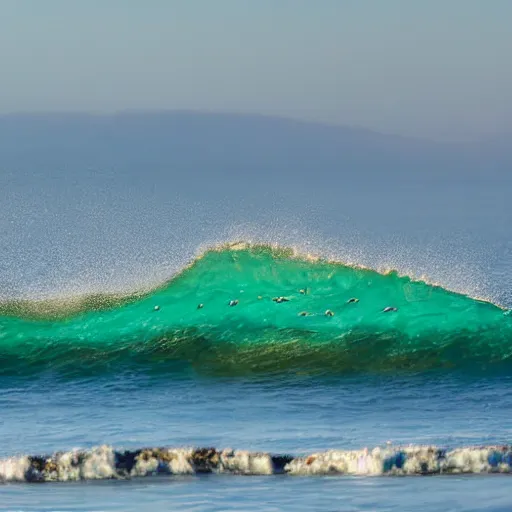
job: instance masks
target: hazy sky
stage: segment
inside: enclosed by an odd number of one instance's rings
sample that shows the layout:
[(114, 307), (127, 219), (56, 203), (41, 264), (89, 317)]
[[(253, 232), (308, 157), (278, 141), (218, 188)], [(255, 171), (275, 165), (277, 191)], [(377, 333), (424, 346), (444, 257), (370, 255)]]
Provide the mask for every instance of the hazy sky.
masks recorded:
[(454, 139), (511, 130), (512, 121), (512, 0), (58, 0), (0, 0), (0, 112), (69, 110), (104, 111), (127, 109), (187, 109), (256, 112), (370, 127), (385, 131)]

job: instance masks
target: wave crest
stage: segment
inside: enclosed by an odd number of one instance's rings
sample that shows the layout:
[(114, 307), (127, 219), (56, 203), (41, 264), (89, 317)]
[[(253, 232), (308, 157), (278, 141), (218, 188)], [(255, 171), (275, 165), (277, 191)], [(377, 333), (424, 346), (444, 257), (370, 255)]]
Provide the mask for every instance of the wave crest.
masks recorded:
[(287, 247), (238, 243), (209, 249), (169, 281), (154, 289), (126, 295), (100, 295), (49, 301), (11, 301), (0, 305), (0, 372), (48, 367), (84, 369), (89, 364), (100, 367), (117, 363), (153, 365), (157, 362), (185, 363), (196, 369), (227, 373), (242, 371), (325, 370), (336, 372), (403, 369), (421, 370), (475, 364), (509, 363), (512, 359), (512, 318), (508, 311), (488, 302), (475, 299), (393, 272), (383, 274), (367, 268), (299, 254)]

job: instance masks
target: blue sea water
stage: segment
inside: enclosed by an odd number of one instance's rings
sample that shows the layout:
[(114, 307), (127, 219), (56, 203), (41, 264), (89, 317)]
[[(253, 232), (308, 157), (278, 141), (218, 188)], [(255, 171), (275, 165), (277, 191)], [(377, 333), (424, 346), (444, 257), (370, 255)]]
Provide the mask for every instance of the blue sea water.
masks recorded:
[[(505, 307), (512, 307), (512, 209), (508, 206), (512, 183), (506, 174), (499, 180), (470, 180), (461, 172), (448, 179), (423, 177), (374, 181), (344, 177), (343, 186), (324, 186), (321, 197), (306, 192), (291, 198), (283, 190), (278, 201), (246, 191), (227, 205), (219, 190), (210, 190), (214, 197), (197, 203), (185, 196), (169, 201), (171, 186), (159, 187), (132, 179), (114, 180), (102, 175), (61, 182), (45, 189), (7, 173), (2, 176), (2, 286), (10, 292), (21, 290), (29, 296), (43, 289), (100, 291), (112, 284), (159, 281), (184, 265), (202, 243), (230, 241), (233, 237), (254, 238), (380, 268), (391, 266), (406, 274), (424, 274), (438, 284), (474, 296), (481, 296)], [(72, 375), (52, 365), (0, 374), (0, 460), (17, 455), (36, 455), (109, 444), (119, 449), (166, 446), (209, 446), (301, 455), (334, 449), (349, 450), (391, 445), (436, 445), (449, 448), (511, 444), (512, 374), (508, 366), (481, 363), (474, 367), (392, 369), (352, 373), (285, 372), (207, 373), (190, 364), (172, 373), (155, 358), (153, 365), (117, 365)], [(470, 474), (421, 476), (259, 475), (198, 474), (194, 475), (163, 475), (125, 480), (89, 480), (40, 484), (0, 482), (0, 510), (196, 510), (439, 511), (512, 511), (509, 474)], [(512, 348), (503, 345), (503, 358), (511, 358)]]
[[(353, 449), (381, 445), (387, 441), (454, 446), (502, 443), (511, 439), (512, 427), (508, 413), (512, 406), (511, 376), (480, 377), (434, 374), (427, 376), (396, 377), (390, 376), (323, 379), (300, 378), (204, 380), (190, 377), (174, 380), (133, 375), (68, 382), (48, 377), (29, 383), (21, 381), (2, 388), (0, 402), (3, 413), (0, 428), (3, 456), (15, 453), (48, 453), (63, 448), (95, 446), (106, 441), (120, 447), (173, 445), (224, 446), (299, 454), (335, 448)], [(146, 510), (167, 509), (190, 510), (419, 510), (510, 510), (509, 475), (457, 475), (425, 477), (264, 476), (204, 475), (200, 476), (165, 476), (127, 481), (89, 481), (77, 483), (9, 484), (1, 486), (2, 510)]]

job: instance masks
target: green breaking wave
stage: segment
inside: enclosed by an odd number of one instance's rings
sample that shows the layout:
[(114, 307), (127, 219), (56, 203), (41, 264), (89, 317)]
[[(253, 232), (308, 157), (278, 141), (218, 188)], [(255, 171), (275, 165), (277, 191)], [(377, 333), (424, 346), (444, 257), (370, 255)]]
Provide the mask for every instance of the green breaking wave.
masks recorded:
[(478, 365), (486, 368), (512, 362), (512, 318), (510, 312), (488, 302), (478, 300), (392, 272), (387, 274), (330, 261), (297, 256), (291, 249), (258, 245), (238, 244), (209, 250), (170, 281), (151, 291), (124, 296), (100, 295), (53, 301), (13, 301), (0, 304), (0, 373), (23, 373), (50, 369), (71, 372), (113, 370), (141, 365), (147, 368), (171, 371), (187, 368), (206, 373), (239, 374), (291, 371), (327, 372), (422, 370)]

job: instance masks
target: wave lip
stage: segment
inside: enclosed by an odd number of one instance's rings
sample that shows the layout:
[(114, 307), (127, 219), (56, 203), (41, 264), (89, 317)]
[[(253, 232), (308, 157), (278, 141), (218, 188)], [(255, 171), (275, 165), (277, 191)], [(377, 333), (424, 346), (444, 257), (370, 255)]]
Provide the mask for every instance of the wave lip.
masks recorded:
[(163, 475), (192, 475), (209, 473), (220, 474), (271, 475), (281, 474), (307, 476), (317, 475), (394, 476), (448, 474), (512, 474), (512, 445), (499, 445), (448, 449), (431, 446), (410, 445), (406, 447), (390, 446), (356, 450), (332, 450), (298, 457), (240, 450), (207, 448), (148, 448), (120, 451), (106, 445), (84, 450), (64, 451), (45, 456), (23, 456), (0, 459), (0, 483), (19, 482), (58, 482), (92, 480), (125, 479)]

